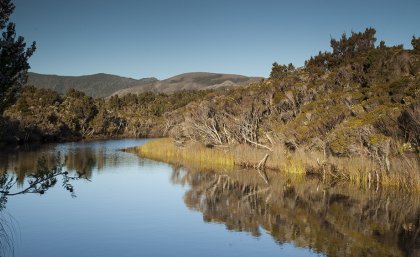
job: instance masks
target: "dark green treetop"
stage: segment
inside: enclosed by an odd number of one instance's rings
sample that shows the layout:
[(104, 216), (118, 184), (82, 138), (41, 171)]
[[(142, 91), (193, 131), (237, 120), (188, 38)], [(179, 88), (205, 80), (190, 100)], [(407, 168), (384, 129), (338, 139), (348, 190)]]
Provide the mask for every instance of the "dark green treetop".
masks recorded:
[(27, 76), (27, 71), (30, 67), (27, 60), (32, 56), (36, 48), (34, 41), (29, 48), (26, 48), (26, 44), (23, 37), (16, 35), (15, 24), (9, 21), (10, 16), (16, 6), (9, 0), (0, 0), (0, 29), (2, 33), (0, 40), (0, 114), (2, 114), (7, 107), (13, 104), (22, 86), (26, 82)]
[(414, 36), (413, 36), (411, 41), (411, 45), (412, 43), (414, 53), (420, 53), (420, 37), (417, 37), (417, 38)]

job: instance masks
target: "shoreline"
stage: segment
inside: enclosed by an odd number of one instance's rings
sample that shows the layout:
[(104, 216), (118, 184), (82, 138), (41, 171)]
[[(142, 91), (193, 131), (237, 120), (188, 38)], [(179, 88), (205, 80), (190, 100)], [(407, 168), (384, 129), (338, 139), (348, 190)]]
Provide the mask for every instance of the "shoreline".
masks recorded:
[[(138, 139), (150, 139), (145, 145), (121, 150), (134, 153), (140, 157), (201, 170), (210, 170), (227, 172), (237, 169), (256, 169), (267, 154), (263, 169), (281, 173), (294, 174), (319, 178), (325, 182), (330, 181), (341, 181), (366, 187), (384, 187), (409, 191), (420, 192), (420, 175), (418, 171), (418, 159), (414, 158), (407, 159), (393, 158), (391, 163), (394, 168), (391, 172), (385, 171), (376, 163), (366, 157), (334, 157), (324, 158), (321, 153), (313, 152), (290, 152), (278, 146), (273, 147), (272, 152), (241, 144), (233, 146), (219, 147), (209, 147), (197, 142), (190, 142), (185, 145), (176, 145), (172, 138), (158, 137), (137, 138)], [(0, 144), (0, 151), (7, 151), (14, 150), (24, 147), (36, 147), (48, 144), (75, 142), (86, 142), (125, 139), (134, 139), (134, 137), (118, 136), (102, 136), (76, 140), (44, 141), (16, 144)], [(401, 172), (396, 171), (401, 167), (406, 168)]]
[[(240, 168), (252, 168), (257, 171), (263, 171), (268, 170), (281, 173), (296, 174), (318, 178), (325, 183), (340, 181), (365, 187), (374, 188), (383, 187), (416, 192), (420, 192), (420, 176), (418, 172), (418, 159), (405, 160), (394, 158), (391, 163), (392, 170), (388, 171), (383, 170), (379, 165), (365, 157), (355, 157), (349, 158), (331, 157), (327, 159), (322, 159), (322, 155), (314, 152), (310, 153), (297, 152), (293, 153), (286, 152), (282, 149), (274, 149), (272, 153), (245, 145), (230, 146), (229, 148), (210, 148), (198, 143), (192, 143), (177, 147), (171, 138), (161, 138), (147, 142), (143, 145), (124, 150), (134, 153), (140, 157), (195, 169), (228, 172)], [(264, 157), (266, 162), (263, 168), (259, 167)], [(405, 166), (406, 170), (400, 171)]]
[(23, 142), (10, 142), (0, 141), (0, 150), (4, 150), (10, 148), (18, 148), (22, 146), (39, 146), (47, 144), (58, 144), (62, 143), (81, 142), (104, 141), (108, 140), (129, 139), (149, 139), (164, 138), (162, 137), (144, 137), (122, 136), (94, 136), (96, 137), (82, 138), (70, 138), (48, 141), (50, 140), (44, 140)]

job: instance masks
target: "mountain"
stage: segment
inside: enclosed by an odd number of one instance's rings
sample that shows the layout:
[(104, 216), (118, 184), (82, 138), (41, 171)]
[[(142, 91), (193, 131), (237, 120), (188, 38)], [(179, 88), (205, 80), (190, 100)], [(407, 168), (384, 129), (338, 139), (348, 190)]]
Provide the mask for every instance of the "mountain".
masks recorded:
[(75, 89), (83, 92), (92, 97), (107, 97), (119, 90), (131, 87), (152, 84), (158, 80), (155, 78), (144, 78), (139, 80), (102, 73), (82, 76), (69, 76), (47, 75), (29, 72), (27, 85), (32, 85), (38, 88), (51, 89), (63, 94), (64, 94), (70, 89)]
[(198, 90), (215, 89), (232, 87), (244, 85), (260, 81), (262, 77), (248, 77), (240, 75), (230, 74), (225, 74), (201, 72), (194, 72), (192, 73), (185, 73), (163, 80), (152, 83), (148, 85), (141, 85), (119, 90), (114, 93), (114, 95), (124, 95), (130, 93), (138, 94), (139, 93), (148, 91), (152, 92), (167, 93), (172, 93), (183, 90)]
[(69, 76), (47, 75), (29, 72), (27, 85), (32, 85), (38, 88), (52, 89), (62, 94), (66, 93), (71, 88), (81, 91), (92, 97), (107, 97), (113, 95), (124, 95), (130, 93), (138, 94), (144, 92), (172, 93), (177, 91), (194, 89), (198, 90), (224, 88), (250, 84), (251, 83), (260, 81), (263, 78), (257, 77), (248, 77), (239, 75), (198, 72), (181, 74), (161, 81), (155, 78), (144, 78), (139, 80), (101, 73), (92, 75), (78, 76)]

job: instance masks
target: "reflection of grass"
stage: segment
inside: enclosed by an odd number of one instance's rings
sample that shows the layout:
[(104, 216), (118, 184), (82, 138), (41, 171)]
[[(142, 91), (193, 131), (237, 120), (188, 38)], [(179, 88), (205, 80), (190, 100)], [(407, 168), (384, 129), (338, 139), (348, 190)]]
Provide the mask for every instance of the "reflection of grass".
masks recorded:
[[(375, 187), (379, 184), (384, 186), (409, 189), (410, 190), (420, 191), (420, 178), (417, 163), (407, 163), (408, 160), (404, 161), (398, 160), (391, 160), (394, 167), (389, 173), (384, 171), (377, 164), (366, 158), (359, 157), (351, 158), (343, 158), (331, 157), (326, 160), (322, 154), (315, 152), (306, 152), (298, 150), (293, 153), (288, 152), (280, 146), (274, 146), (266, 165), (267, 168), (293, 174), (307, 174), (318, 175), (324, 179), (341, 180), (346, 180), (358, 185)], [(245, 167), (256, 167), (267, 152), (266, 150), (257, 149), (247, 145), (242, 145), (232, 146), (225, 148), (208, 148), (198, 143), (189, 143), (182, 147), (177, 147), (171, 139), (166, 138), (150, 141), (142, 146), (130, 149), (141, 157), (199, 169), (219, 170), (232, 171), (236, 166)]]
[(179, 184), (187, 184), (191, 187), (184, 197), (184, 201), (189, 208), (202, 212), (204, 220), (219, 223), (224, 223), (229, 230), (244, 231), (259, 235), (260, 228), (264, 228), (277, 242), (291, 242), (300, 247), (310, 248), (327, 256), (411, 256), (401, 251), (410, 247), (401, 247), (399, 231), (405, 232), (404, 241), (416, 243), (409, 236), (416, 232), (412, 229), (417, 226), (419, 203), (420, 199), (413, 194), (385, 188), (379, 192), (364, 189), (352, 184), (343, 182), (335, 184), (321, 184), (318, 180), (306, 178), (297, 174), (281, 173), (267, 170), (271, 186), (267, 185), (256, 171), (242, 169), (234, 170), (228, 174), (220, 174), (212, 172), (203, 172), (186, 169), (188, 171), (176, 175)]

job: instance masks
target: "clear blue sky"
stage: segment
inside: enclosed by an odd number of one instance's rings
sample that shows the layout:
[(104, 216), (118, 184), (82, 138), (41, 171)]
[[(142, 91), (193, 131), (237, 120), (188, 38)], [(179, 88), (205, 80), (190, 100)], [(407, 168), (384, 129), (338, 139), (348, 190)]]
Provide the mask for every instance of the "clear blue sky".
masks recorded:
[(378, 41), (384, 40), (387, 45), (402, 44), (409, 49), (412, 35), (420, 36), (420, 1), (358, 0), (338, 1), (317, 0), (296, 1), (200, 0), (117, 0), (15, 0), (16, 9), (11, 21), (16, 22), (18, 34), (23, 35), (27, 42), (36, 40), (38, 49), (30, 61), (32, 71), (46, 74), (75, 75), (92, 74), (101, 72), (137, 78), (154, 76), (161, 79), (185, 72), (202, 71), (239, 74), (257, 76), (268, 76), (273, 61), (281, 63), (293, 63), (297, 66), (302, 66), (305, 60), (319, 51), (329, 50), (329, 36), (338, 37), (344, 32), (359, 31), (370, 26), (376, 28)]

